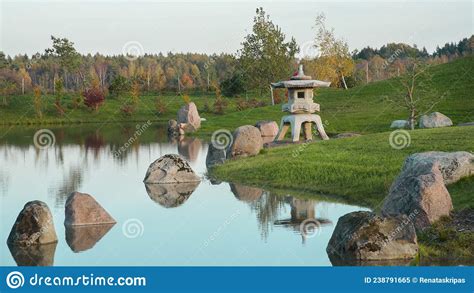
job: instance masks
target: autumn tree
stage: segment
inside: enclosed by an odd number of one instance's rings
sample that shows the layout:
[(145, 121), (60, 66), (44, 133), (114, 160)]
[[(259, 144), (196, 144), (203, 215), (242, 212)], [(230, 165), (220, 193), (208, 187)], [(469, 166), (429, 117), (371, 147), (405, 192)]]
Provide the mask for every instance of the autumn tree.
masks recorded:
[(246, 36), (242, 44), (242, 48), (239, 52), (240, 58), (240, 65), (245, 78), (245, 83), (247, 88), (258, 88), (261, 94), (264, 90), (268, 90), (270, 83), (279, 80), (286, 78), (291, 74), (294, 63), (294, 56), (298, 51), (298, 47), (294, 38), (287, 42), (285, 41), (286, 37), (278, 26), (273, 23), (262, 8), (257, 8), (252, 33)]
[(22, 66), (19, 70), (19, 74), (21, 77), (21, 84), (22, 94), (25, 94), (25, 90), (31, 88), (32, 82), (31, 78), (27, 70), (23, 67)]
[(315, 43), (315, 47), (319, 52), (319, 56), (314, 61), (313, 71), (316, 71), (314, 75), (320, 78), (330, 80), (332, 84), (339, 85), (341, 82), (345, 89), (347, 88), (345, 77), (352, 75), (354, 68), (354, 63), (351, 56), (347, 42), (342, 39), (336, 38), (334, 28), (327, 28), (325, 24), (326, 19), (324, 14), (320, 14), (316, 17), (315, 26), (316, 32)]
[(158, 65), (155, 70), (154, 79), (154, 89), (159, 91), (160, 93), (166, 86), (166, 76), (164, 71), (161, 65)]

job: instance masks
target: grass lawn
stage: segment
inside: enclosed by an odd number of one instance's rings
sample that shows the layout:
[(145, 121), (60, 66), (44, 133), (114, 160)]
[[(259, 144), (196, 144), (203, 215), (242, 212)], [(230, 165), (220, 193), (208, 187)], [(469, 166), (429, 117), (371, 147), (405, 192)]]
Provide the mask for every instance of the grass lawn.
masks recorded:
[[(341, 196), (348, 202), (377, 209), (381, 204), (390, 186), (399, 172), (406, 157), (412, 153), (430, 151), (467, 151), (474, 152), (474, 127), (450, 127), (452, 128), (428, 129), (410, 131), (411, 141), (409, 146), (400, 150), (392, 148), (389, 143), (389, 132), (370, 134), (359, 137), (316, 142), (312, 143), (273, 148), (264, 151), (264, 154), (249, 158), (230, 161), (213, 169), (212, 174), (222, 180), (252, 185), (262, 185), (279, 189), (291, 189), (313, 194), (317, 193)], [(455, 208), (474, 207), (472, 196), (474, 188), (474, 178), (469, 178), (461, 181), (449, 187)]]
[[(107, 97), (104, 103), (97, 112), (92, 111), (84, 105), (74, 108), (72, 100), (77, 94), (66, 93), (62, 103), (65, 110), (65, 115), (59, 116), (54, 106), (54, 96), (50, 95), (42, 95), (43, 115), (41, 119), (37, 117), (33, 104), (33, 96), (29, 94), (13, 96), (9, 100), (8, 106), (0, 106), (0, 125), (21, 125), (40, 124), (44, 125), (51, 124), (71, 124), (86, 123), (109, 124), (121, 122), (142, 122), (149, 121), (166, 123), (169, 119), (176, 119), (178, 109), (185, 104), (182, 96), (174, 94), (151, 95), (151, 94), (141, 96), (136, 111), (129, 115), (126, 115), (120, 110), (125, 101), (111, 97)], [(190, 96), (191, 101), (195, 102), (202, 116), (212, 120), (216, 117), (222, 117), (226, 114), (236, 112), (237, 99), (231, 98), (224, 98), (228, 105), (223, 115), (215, 114), (211, 112), (204, 112), (204, 105), (207, 103), (211, 110), (215, 100), (215, 95), (211, 94), (195, 94)], [(156, 104), (158, 96), (166, 107), (166, 112), (162, 114), (158, 113), (156, 109)], [(271, 103), (268, 98), (266, 102)]]

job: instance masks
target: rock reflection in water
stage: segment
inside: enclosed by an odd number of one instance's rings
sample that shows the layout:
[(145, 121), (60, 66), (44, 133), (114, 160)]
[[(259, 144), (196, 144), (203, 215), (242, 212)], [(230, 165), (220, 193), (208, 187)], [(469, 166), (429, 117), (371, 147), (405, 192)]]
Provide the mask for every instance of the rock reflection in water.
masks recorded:
[(191, 196), (194, 191), (198, 186), (200, 182), (188, 182), (190, 183), (168, 184), (145, 184), (145, 187), (150, 198), (162, 206), (166, 208), (172, 208), (177, 207), (181, 205)]
[(260, 188), (247, 186), (239, 184), (231, 183), (230, 182), (230, 187), (232, 192), (238, 200), (244, 201), (247, 202), (253, 202), (257, 200), (263, 195), (264, 191), (264, 190)]
[(388, 260), (373, 260), (369, 261), (355, 260), (345, 259), (332, 257), (328, 255), (332, 265), (335, 266), (410, 266), (413, 261), (413, 259), (408, 259)]
[(192, 162), (196, 161), (199, 156), (200, 151), (202, 148), (202, 144), (201, 140), (197, 138), (181, 137), (178, 140), (178, 153), (182, 156), (188, 160)]
[(65, 237), (67, 243), (73, 252), (80, 252), (85, 251), (92, 248), (98, 242), (108, 233), (115, 224), (101, 224), (97, 225), (77, 226), (65, 225), (66, 233)]
[(18, 246), (9, 244), (8, 246), (12, 256), (18, 266), (54, 266), (54, 259), (57, 242), (53, 243), (40, 245), (33, 245), (26, 247)]

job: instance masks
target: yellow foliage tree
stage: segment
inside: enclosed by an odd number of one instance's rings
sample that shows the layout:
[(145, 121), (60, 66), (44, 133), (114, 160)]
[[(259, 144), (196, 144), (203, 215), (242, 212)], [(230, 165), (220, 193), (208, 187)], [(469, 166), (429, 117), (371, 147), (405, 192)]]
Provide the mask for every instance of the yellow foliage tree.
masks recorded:
[(350, 54), (347, 42), (342, 39), (336, 39), (333, 27), (329, 29), (325, 27), (325, 21), (326, 19), (324, 14), (319, 14), (316, 18), (316, 22), (315, 27), (317, 31), (315, 39), (315, 47), (319, 52), (319, 56), (312, 62), (310, 62), (310, 71), (312, 70), (313, 76), (330, 81), (334, 85), (339, 85), (341, 81), (345, 89), (347, 88), (345, 77), (352, 75), (355, 66)]

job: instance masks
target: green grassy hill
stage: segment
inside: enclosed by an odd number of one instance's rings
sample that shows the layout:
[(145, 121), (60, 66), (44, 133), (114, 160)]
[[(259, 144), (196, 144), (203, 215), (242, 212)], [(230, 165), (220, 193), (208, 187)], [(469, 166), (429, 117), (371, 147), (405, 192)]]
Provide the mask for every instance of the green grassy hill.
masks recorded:
[[(352, 131), (367, 133), (385, 131), (393, 119), (407, 119), (407, 114), (398, 106), (387, 102), (387, 98), (393, 99), (400, 88), (399, 82), (395, 78), (345, 90), (339, 89), (317, 89), (315, 99), (321, 106), (321, 116), (329, 133)], [(129, 116), (123, 115), (120, 110), (122, 101), (108, 97), (106, 102), (96, 114), (83, 106), (75, 110), (72, 105), (73, 94), (67, 94), (64, 100), (66, 115), (59, 117), (53, 106), (54, 97), (50, 95), (43, 96), (44, 114), (43, 119), (38, 119), (35, 114), (31, 94), (11, 97), (8, 107), (0, 107), (0, 125), (22, 124), (81, 123), (110, 123), (128, 121), (165, 121), (175, 118), (177, 110), (184, 104), (182, 97), (170, 94), (161, 95), (160, 99), (168, 106), (165, 114), (157, 114), (155, 107), (157, 95), (146, 95), (141, 97), (136, 112)], [(453, 62), (431, 67), (432, 83), (438, 95), (443, 100), (432, 110), (442, 112), (451, 118), (455, 124), (474, 120), (474, 56), (459, 59)], [(243, 111), (236, 111), (236, 102), (233, 98), (228, 99), (229, 106), (224, 115), (218, 115), (202, 112), (205, 102), (212, 106), (214, 95), (192, 95), (190, 99), (197, 104), (202, 116), (208, 119), (198, 135), (207, 135), (213, 131), (222, 128), (233, 129), (240, 125), (247, 124), (253, 124), (257, 121), (270, 119), (279, 121), (283, 114), (279, 105), (248, 109)], [(270, 97), (260, 97), (259, 99), (270, 101)]]
[[(387, 98), (393, 100), (400, 95), (400, 82), (395, 78), (345, 90), (341, 89), (317, 89), (315, 101), (321, 105), (321, 111), (320, 115), (329, 133), (336, 133), (353, 131), (363, 133), (371, 133), (385, 131), (389, 129), (391, 121), (399, 119), (407, 119), (408, 115), (400, 106), (387, 102)], [(433, 85), (437, 97), (442, 100), (431, 110), (441, 112), (451, 118), (455, 124), (465, 122), (474, 121), (474, 56), (461, 58), (450, 63), (434, 66), (430, 70), (433, 79), (428, 82)], [(204, 125), (203, 131), (210, 132), (216, 129), (223, 128), (233, 129), (236, 125), (253, 124), (259, 120), (272, 120), (279, 121), (283, 115), (280, 104), (272, 107), (257, 108), (216, 117)]]

